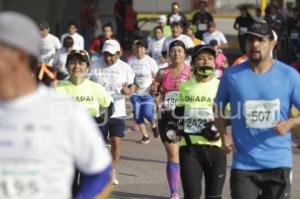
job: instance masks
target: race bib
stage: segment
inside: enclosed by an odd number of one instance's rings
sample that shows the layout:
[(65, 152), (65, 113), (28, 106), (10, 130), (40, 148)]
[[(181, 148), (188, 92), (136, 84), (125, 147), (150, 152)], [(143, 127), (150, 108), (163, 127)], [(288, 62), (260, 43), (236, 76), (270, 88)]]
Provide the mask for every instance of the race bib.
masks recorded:
[(280, 103), (279, 99), (275, 99), (277, 100), (247, 100), (245, 103), (245, 107), (246, 127), (249, 128), (271, 128), (275, 126), (275, 121), (279, 120), (280, 108)]
[(200, 25), (199, 23), (197, 27), (199, 31), (206, 31), (207, 29), (207, 24), (205, 23), (200, 23)]
[(37, 163), (27, 162), (21, 163), (23, 162), (12, 163), (0, 162), (0, 198), (11, 199), (43, 199), (44, 197), (42, 194), (42, 172), (41, 165)]
[(205, 125), (208, 121), (214, 119), (212, 109), (207, 109), (195, 108), (193, 109), (185, 109), (184, 129), (185, 134), (186, 133), (193, 134), (200, 134), (201, 132), (205, 127)]
[(247, 32), (248, 31), (247, 27), (240, 27), (240, 34), (243, 34)]
[(167, 93), (166, 92), (164, 104), (166, 108), (173, 110), (175, 109), (177, 100), (178, 92), (179, 91), (172, 91)]

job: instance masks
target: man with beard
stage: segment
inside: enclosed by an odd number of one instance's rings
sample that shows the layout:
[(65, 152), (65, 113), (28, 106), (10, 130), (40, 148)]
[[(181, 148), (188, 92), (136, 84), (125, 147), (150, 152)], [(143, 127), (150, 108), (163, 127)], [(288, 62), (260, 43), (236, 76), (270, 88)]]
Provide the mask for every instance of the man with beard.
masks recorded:
[[(300, 109), (300, 77), (297, 71), (291, 67), (277, 60), (272, 58), (272, 52), (276, 43), (271, 29), (269, 25), (263, 22), (255, 22), (246, 33), (246, 52), (249, 60), (241, 64), (226, 70), (221, 80), (215, 103), (215, 116), (217, 127), (223, 139), (223, 147), (226, 152), (234, 151), (230, 182), (231, 186), (231, 194), (233, 199), (241, 198), (246, 199), (267, 198), (290, 198), (292, 159), (291, 140), (291, 133), (290, 129), (300, 124), (300, 114), (293, 118), (288, 116), (292, 105)], [(230, 103), (232, 124), (232, 138), (226, 131), (224, 119), (224, 111), (226, 103)]]

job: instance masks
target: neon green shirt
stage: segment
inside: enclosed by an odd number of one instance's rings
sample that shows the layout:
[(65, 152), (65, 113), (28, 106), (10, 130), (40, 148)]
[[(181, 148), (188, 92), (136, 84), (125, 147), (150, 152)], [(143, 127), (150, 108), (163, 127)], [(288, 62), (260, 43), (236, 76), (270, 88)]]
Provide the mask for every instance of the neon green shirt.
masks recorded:
[(112, 101), (112, 98), (100, 84), (93, 82), (85, 78), (84, 82), (78, 85), (74, 85), (69, 81), (61, 81), (54, 89), (60, 93), (71, 96), (75, 99), (74, 100), (84, 105), (88, 110), (91, 116), (96, 117), (100, 116), (100, 112), (101, 108), (105, 108), (109, 106)]
[[(213, 118), (213, 107), (214, 99), (216, 95), (218, 89), (219, 83), (218, 79), (214, 78), (207, 82), (197, 82), (194, 76), (193, 78), (181, 84), (180, 85), (177, 104), (178, 107), (184, 107), (185, 111), (185, 118), (188, 118), (187, 113), (191, 114), (193, 111), (197, 116), (201, 114), (206, 117)], [(202, 136), (198, 135), (190, 135), (190, 137), (192, 144), (207, 145), (213, 145), (221, 147), (221, 140), (215, 141), (209, 141)], [(188, 126), (188, 120), (185, 119), (185, 132), (189, 131), (193, 133), (193, 128)], [(186, 142), (184, 138), (182, 138), (179, 144), (182, 146), (186, 145)], [(197, 126), (198, 124), (194, 125)]]

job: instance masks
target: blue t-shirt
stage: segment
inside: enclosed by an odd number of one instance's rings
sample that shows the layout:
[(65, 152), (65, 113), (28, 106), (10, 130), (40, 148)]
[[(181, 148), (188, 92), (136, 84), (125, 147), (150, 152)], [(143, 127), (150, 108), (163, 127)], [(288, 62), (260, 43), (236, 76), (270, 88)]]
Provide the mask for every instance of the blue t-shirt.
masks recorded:
[(291, 106), (295, 105), (299, 110), (300, 106), (300, 77), (297, 71), (291, 67), (281, 62), (274, 60), (273, 64), (269, 71), (262, 74), (255, 74), (247, 61), (239, 65), (226, 70), (221, 80), (216, 99), (216, 105), (219, 107), (229, 102), (230, 103), (232, 120), (232, 133), (236, 151), (233, 157), (233, 168), (247, 170), (253, 170), (283, 167), (292, 167), (291, 136), (290, 132), (284, 136), (280, 136), (273, 130), (274, 122), (280, 120), (287, 120), (290, 112)]

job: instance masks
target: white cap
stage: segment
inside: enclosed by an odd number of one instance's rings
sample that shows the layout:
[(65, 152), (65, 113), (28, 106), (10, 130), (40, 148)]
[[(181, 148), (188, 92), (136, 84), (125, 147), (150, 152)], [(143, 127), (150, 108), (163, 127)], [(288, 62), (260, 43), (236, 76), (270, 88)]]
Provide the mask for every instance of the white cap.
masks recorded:
[(119, 51), (120, 53), (121, 49), (119, 42), (117, 40), (109, 39), (110, 40), (106, 40), (103, 46), (102, 51), (103, 52), (108, 52), (112, 54), (114, 54)]
[(33, 20), (26, 16), (20, 13), (16, 12), (8, 11), (4, 11), (6, 12), (1, 12), (0, 17), (0, 41), (6, 44), (19, 49), (25, 50), (29, 54), (38, 57), (40, 53), (40, 49), (39, 45), (40, 37), (39, 29)]
[(160, 15), (160, 16), (157, 22), (160, 23), (166, 23), (167, 21), (167, 17), (164, 15)]

